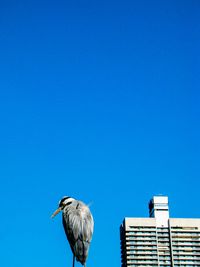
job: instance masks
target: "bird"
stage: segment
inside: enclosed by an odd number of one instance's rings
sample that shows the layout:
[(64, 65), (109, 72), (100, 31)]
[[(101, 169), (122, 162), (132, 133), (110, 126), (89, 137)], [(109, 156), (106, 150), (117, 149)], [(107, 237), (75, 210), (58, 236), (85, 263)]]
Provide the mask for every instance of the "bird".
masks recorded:
[(75, 258), (79, 262), (85, 267), (86, 267), (86, 262), (88, 255), (90, 245), (92, 238), (94, 226), (94, 220), (88, 205), (80, 201), (68, 196), (64, 196), (60, 201), (57, 210), (50, 216), (53, 218), (62, 210), (62, 221), (65, 233), (72, 251), (73, 255), (73, 261), (72, 266), (75, 267)]

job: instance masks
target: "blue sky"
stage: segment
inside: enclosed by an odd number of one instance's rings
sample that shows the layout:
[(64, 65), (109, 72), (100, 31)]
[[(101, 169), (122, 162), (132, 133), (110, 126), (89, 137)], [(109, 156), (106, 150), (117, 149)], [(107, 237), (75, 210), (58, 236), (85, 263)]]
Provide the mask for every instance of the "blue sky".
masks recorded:
[(0, 232), (1, 241), (0, 246), (1, 265), (9, 267), (42, 266), (71, 266), (72, 255), (63, 231), (60, 216), (51, 221), (50, 216), (57, 207), (58, 202), (63, 195), (68, 195), (92, 204), (91, 208), (95, 221), (95, 230), (88, 261), (88, 267), (120, 266), (119, 226), (125, 216), (142, 217), (148, 216), (147, 203), (152, 196), (158, 194), (169, 195), (171, 217), (200, 217), (199, 209), (200, 143), (200, 79), (200, 40), (199, 1), (64, 1), (6, 1), (0, 0), (0, 118), (1, 122), (0, 139), (0, 176), (1, 180), (0, 193), (1, 209)]

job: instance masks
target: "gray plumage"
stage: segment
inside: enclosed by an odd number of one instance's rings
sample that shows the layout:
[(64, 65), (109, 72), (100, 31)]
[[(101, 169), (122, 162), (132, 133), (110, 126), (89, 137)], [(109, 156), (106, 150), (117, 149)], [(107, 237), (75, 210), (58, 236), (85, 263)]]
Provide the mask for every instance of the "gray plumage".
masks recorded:
[(76, 200), (70, 197), (63, 197), (59, 203), (59, 207), (52, 216), (53, 218), (59, 211), (63, 211), (62, 219), (63, 217), (63, 226), (73, 254), (73, 267), (74, 267), (74, 259), (75, 259), (85, 266), (89, 250), (90, 243), (92, 238), (94, 223), (93, 218), (88, 206), (81, 201)]

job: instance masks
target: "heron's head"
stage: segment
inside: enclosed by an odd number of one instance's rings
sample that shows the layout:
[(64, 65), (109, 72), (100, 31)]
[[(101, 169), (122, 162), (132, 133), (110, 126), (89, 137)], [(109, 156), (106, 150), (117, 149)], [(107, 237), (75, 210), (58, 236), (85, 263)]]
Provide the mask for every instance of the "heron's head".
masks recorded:
[(72, 203), (74, 199), (68, 196), (64, 196), (59, 202), (58, 209), (52, 214), (51, 218), (55, 217), (58, 213), (64, 209), (64, 208)]

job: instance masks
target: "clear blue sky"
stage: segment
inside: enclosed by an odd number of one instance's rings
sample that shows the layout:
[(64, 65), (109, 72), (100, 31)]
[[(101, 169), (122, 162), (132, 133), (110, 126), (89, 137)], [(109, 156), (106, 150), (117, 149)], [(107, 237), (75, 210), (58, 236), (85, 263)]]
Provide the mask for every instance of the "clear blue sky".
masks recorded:
[(125, 216), (148, 217), (147, 203), (152, 196), (158, 194), (169, 195), (171, 217), (200, 217), (199, 207), (200, 165), (200, 7), (199, 1), (115, 1), (110, 0), (92, 1), (30, 1), (18, 1), (0, 0), (0, 176), (1, 180), (0, 193), (1, 212), (0, 227), (0, 260), (3, 267), (38, 267), (71, 266), (72, 255), (63, 231), (60, 216), (51, 221), (50, 216), (57, 206), (59, 200), (64, 194), (90, 202), (95, 221), (95, 230), (88, 261), (88, 267), (120, 267), (119, 226)]

